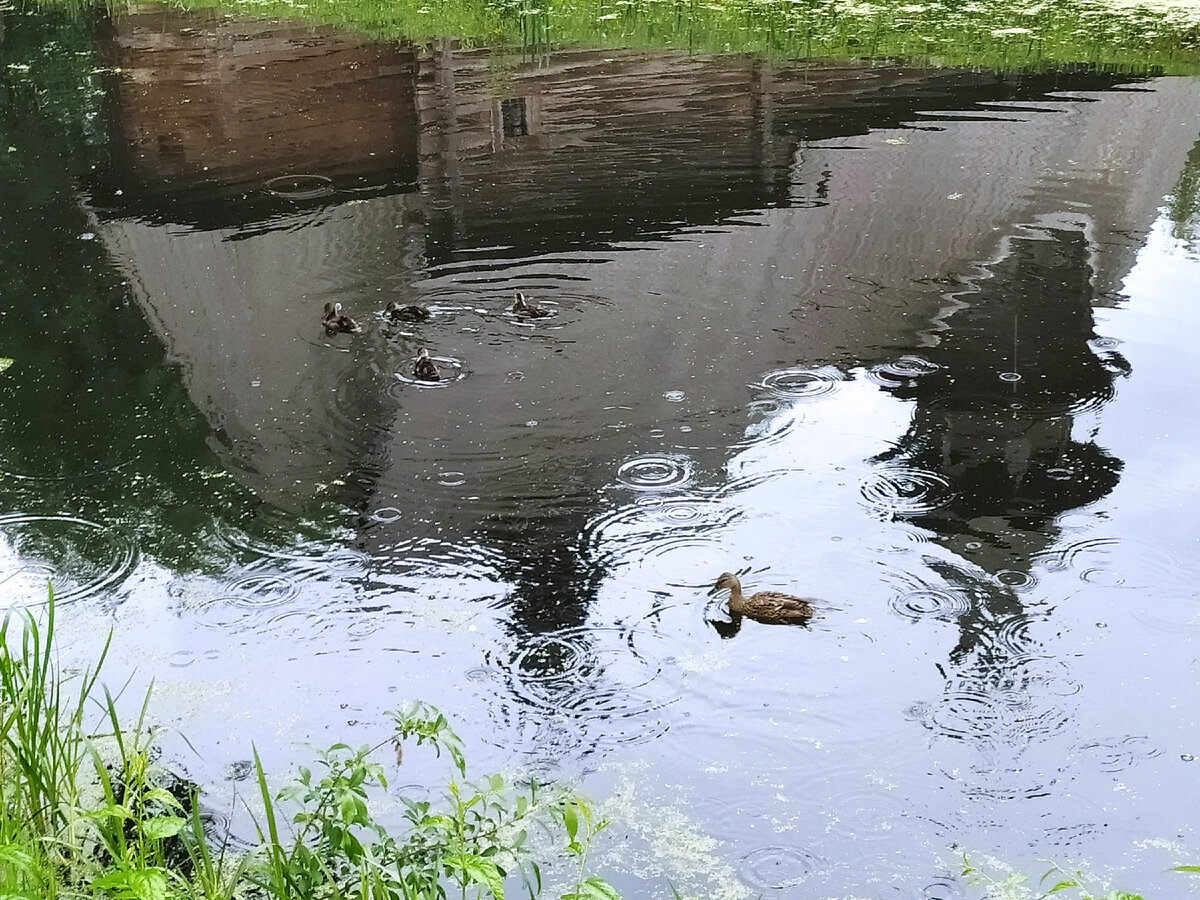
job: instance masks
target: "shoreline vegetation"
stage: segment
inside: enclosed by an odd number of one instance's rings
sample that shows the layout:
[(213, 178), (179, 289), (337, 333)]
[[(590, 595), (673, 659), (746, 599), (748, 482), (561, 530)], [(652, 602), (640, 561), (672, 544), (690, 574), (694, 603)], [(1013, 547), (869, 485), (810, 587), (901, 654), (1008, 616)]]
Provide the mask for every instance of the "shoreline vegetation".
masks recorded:
[[(999, 0), (993, 3), (965, 0), (685, 0), (183, 0), (182, 9), (210, 9), (233, 16), (270, 17), (344, 27), (376, 38), (419, 42), (451, 40), (458, 46), (499, 48), (536, 56), (563, 47), (663, 50), (718, 54), (752, 54), (795, 60), (820, 59), (884, 60), (930, 67), (961, 67), (999, 71), (1039, 71), (1066, 67), (1154, 75), (1200, 75), (1200, 0)], [(109, 15), (148, 8), (131, 0), (105, 0)], [(88, 8), (88, 0), (39, 0), (34, 6)]]
[[(116, 699), (99, 680), (108, 642), (94, 665), (65, 679), (60, 675), (54, 648), (55, 601), (51, 592), (43, 621), (24, 611), (6, 615), (0, 625), (0, 897), (10, 900), (65, 900), (85, 897), (118, 900), (335, 900), (434, 900), (438, 898), (502, 898), (515, 885), (529, 898), (546, 897), (539, 855), (570, 869), (559, 900), (620, 900), (609, 882), (588, 872), (588, 853), (593, 839), (607, 826), (582, 795), (560, 784), (469, 776), (462, 744), (438, 709), (418, 702), (391, 714), (395, 733), (375, 747), (353, 748), (340, 742), (318, 753), (313, 768), (303, 767), (283, 789), (273, 792), (256, 750), (253, 770), (261, 809), (245, 804), (257, 834), (247, 847), (215, 827), (200, 802), (198, 787), (173, 775), (159, 760), (152, 727), (145, 721), (149, 693), (133, 726), (119, 722)], [(391, 831), (372, 816), (371, 805), (388, 788), (385, 770), (372, 756), (387, 746), (399, 758), (402, 744), (427, 746), (448, 760), (453, 771), (441, 792), (430, 792), (431, 799), (398, 796), (402, 826)]]

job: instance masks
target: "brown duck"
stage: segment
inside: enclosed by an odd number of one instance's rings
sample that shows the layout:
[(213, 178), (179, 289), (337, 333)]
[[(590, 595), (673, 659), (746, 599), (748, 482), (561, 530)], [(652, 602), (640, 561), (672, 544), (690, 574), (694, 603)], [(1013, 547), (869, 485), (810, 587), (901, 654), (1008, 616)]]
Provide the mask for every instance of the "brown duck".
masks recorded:
[(322, 321), (326, 334), (331, 336), (340, 333), (354, 333), (362, 330), (357, 322), (349, 316), (341, 312), (342, 306), (340, 302), (334, 303), (326, 302), (324, 306)]
[(431, 358), (427, 349), (421, 349), (414, 363), (413, 376), (416, 380), (434, 382), (441, 380), (441, 374), (434, 360)]
[(420, 306), (414, 305), (401, 306), (394, 301), (389, 301), (385, 308), (384, 313), (391, 322), (422, 322), (431, 318), (428, 310)]
[(539, 318), (548, 317), (554, 315), (553, 311), (537, 305), (528, 300), (522, 292), (516, 290), (515, 295), (515, 302), (511, 308), (511, 312), (518, 317), (529, 318)]
[(728, 606), (730, 615), (735, 621), (743, 617), (767, 624), (805, 624), (814, 616), (815, 610), (808, 600), (783, 593), (771, 591), (759, 591), (747, 597), (743, 595), (739, 578), (732, 573), (727, 572), (720, 575), (710, 594), (726, 588), (730, 591)]

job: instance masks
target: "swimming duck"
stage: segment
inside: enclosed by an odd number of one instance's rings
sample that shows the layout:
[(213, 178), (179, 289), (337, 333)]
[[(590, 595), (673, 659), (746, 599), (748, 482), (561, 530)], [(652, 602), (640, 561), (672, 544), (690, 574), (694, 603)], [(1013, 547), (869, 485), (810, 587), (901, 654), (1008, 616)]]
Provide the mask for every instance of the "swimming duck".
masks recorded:
[(515, 291), (515, 302), (511, 308), (511, 312), (519, 317), (530, 318), (537, 318), (548, 317), (554, 315), (553, 311), (537, 305), (529, 301), (521, 291)]
[(334, 303), (326, 302), (324, 307), (322, 322), (327, 334), (331, 336), (338, 333), (353, 333), (361, 331), (361, 327), (349, 316), (341, 312), (342, 306), (340, 302)]
[(420, 322), (428, 320), (430, 316), (428, 309), (415, 305), (401, 306), (394, 301), (389, 301), (385, 308), (384, 313), (391, 321)]
[(710, 594), (726, 588), (730, 591), (728, 603), (730, 615), (735, 621), (743, 616), (765, 624), (804, 624), (814, 616), (815, 610), (808, 600), (775, 591), (759, 591), (747, 597), (743, 595), (739, 578), (732, 573), (727, 572), (720, 575)]
[(434, 360), (430, 357), (427, 349), (421, 349), (414, 363), (413, 375), (416, 380), (436, 382), (441, 380), (441, 374)]

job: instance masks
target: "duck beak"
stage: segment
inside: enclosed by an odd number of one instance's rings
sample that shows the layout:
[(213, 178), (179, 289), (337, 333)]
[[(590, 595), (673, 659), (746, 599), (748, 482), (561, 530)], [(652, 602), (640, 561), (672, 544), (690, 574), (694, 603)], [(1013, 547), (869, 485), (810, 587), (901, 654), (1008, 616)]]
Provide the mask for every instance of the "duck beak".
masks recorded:
[(723, 590), (725, 589), (714, 585), (707, 593), (708, 596), (715, 596)]

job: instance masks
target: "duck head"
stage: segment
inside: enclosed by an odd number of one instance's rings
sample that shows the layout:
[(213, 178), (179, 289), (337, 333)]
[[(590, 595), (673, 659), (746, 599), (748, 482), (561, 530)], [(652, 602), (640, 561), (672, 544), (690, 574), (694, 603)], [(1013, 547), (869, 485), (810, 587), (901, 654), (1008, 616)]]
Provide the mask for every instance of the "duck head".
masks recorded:
[(726, 572), (721, 574), (713, 587), (709, 592), (710, 596), (714, 595), (720, 591), (726, 589), (733, 590), (735, 589), (740, 590), (740, 581), (737, 576), (732, 573)]

